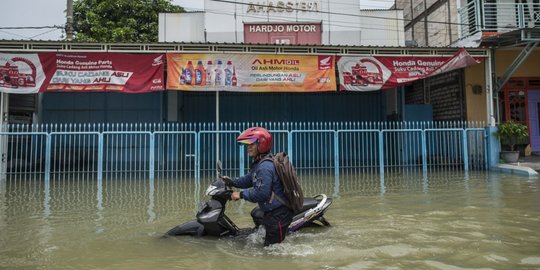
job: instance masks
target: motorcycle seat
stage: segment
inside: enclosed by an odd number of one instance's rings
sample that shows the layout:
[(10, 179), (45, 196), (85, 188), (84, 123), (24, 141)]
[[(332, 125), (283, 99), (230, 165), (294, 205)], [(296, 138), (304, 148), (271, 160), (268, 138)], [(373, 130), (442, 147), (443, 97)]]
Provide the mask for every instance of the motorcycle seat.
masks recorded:
[[(305, 197), (303, 202), (303, 206), (301, 210), (298, 213), (304, 212), (308, 210), (317, 206), (320, 201), (314, 198), (309, 197)], [(257, 205), (251, 212), (251, 216), (252, 216), (254, 220), (262, 220), (264, 214)], [(259, 224), (260, 222), (255, 221), (255, 224)]]
[(316, 207), (319, 202), (319, 201), (313, 198), (305, 197), (303, 202), (303, 206), (301, 211), (299, 212), (303, 212), (309, 210), (311, 208), (312, 208)]

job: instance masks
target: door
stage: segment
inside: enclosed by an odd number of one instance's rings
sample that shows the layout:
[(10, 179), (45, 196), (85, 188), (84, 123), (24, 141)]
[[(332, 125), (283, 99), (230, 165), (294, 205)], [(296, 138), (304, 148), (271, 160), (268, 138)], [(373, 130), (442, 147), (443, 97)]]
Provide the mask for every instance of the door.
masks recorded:
[(529, 123), (529, 128), (530, 140), (531, 146), (533, 151), (540, 151), (540, 94), (540, 90), (528, 90), (528, 101)]

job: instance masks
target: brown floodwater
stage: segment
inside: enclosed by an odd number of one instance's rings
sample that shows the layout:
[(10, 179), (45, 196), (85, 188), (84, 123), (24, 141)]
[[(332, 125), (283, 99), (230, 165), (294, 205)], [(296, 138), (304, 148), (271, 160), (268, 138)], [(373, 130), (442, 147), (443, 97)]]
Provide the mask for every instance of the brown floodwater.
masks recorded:
[[(204, 192), (211, 178), (205, 177), (199, 183), (191, 179), (122, 180), (56, 179), (51, 181), (14, 179), (0, 181), (0, 268), (13, 269), (300, 269), (540, 269), (540, 179), (488, 172), (471, 172), (431, 171), (426, 176), (421, 173), (399, 171), (386, 173), (383, 179), (373, 172), (351, 171), (343, 173), (337, 180), (332, 173), (308, 176), (299, 171), (306, 194), (325, 193), (335, 199), (326, 216), (332, 227), (326, 228), (308, 228), (288, 237), (283, 244), (263, 248), (260, 234), (252, 234), (246, 239), (217, 239), (185, 237), (162, 238), (163, 233), (178, 224), (193, 219), (198, 202), (205, 199)], [(235, 202), (227, 204), (227, 214), (240, 227), (251, 227), (250, 211), (254, 205), (248, 202)]]

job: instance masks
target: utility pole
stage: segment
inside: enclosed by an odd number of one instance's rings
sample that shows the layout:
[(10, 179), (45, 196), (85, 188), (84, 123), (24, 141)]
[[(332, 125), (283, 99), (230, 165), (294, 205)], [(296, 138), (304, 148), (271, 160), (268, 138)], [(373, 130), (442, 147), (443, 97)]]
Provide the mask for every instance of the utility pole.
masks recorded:
[(73, 39), (73, 0), (67, 0), (66, 19), (67, 19), (66, 24), (66, 37), (67, 41), (72, 41)]

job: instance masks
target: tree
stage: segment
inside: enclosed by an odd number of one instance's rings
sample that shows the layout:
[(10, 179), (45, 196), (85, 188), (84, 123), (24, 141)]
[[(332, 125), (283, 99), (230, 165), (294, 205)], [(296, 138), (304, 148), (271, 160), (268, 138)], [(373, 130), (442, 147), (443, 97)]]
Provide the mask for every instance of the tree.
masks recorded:
[(184, 8), (172, 4), (170, 0), (76, 0), (74, 3), (74, 41), (81, 42), (158, 42), (158, 13), (175, 13), (184, 12)]

